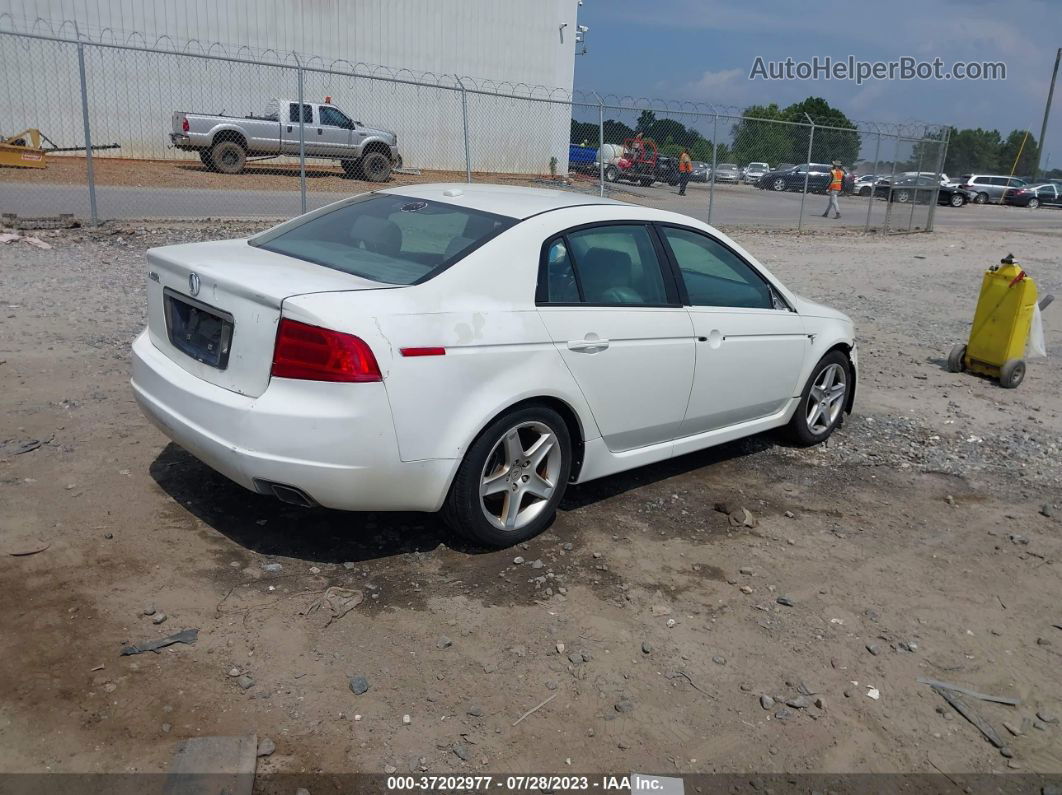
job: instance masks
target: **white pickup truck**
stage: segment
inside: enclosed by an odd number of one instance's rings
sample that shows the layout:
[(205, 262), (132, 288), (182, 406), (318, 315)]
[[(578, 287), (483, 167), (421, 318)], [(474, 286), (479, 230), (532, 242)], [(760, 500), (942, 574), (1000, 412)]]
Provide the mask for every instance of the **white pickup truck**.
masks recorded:
[[(172, 116), (171, 143), (178, 149), (198, 152), (203, 163), (210, 169), (230, 174), (241, 173), (250, 157), (263, 159), (284, 155), (298, 155), (300, 150), (300, 125), (299, 102), (289, 100), (272, 100), (262, 116), (237, 117), (175, 111)], [(302, 103), (302, 125), (306, 157), (338, 159), (348, 176), (379, 182), (388, 181), (392, 168), (401, 168), (402, 160), (397, 147), (397, 136), (393, 132), (364, 126), (361, 122), (354, 121), (336, 106), (326, 103)]]

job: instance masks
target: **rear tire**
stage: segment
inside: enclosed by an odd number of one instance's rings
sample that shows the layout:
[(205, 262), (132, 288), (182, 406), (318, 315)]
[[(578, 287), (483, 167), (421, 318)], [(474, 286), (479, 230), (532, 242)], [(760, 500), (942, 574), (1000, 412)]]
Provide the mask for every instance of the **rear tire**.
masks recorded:
[(815, 366), (802, 392), (798, 406), (786, 429), (786, 435), (791, 442), (799, 446), (813, 446), (824, 441), (842, 424), (852, 382), (852, 372), (850, 359), (838, 349), (825, 355)]
[(231, 140), (224, 140), (214, 144), (210, 151), (209, 157), (218, 171), (228, 174), (238, 174), (244, 170), (247, 154), (245, 149), (239, 142)]
[(619, 173), (618, 168), (614, 165), (609, 164), (604, 170), (604, 177), (607, 182), (615, 183), (618, 179)]
[(1039, 207), (1041, 202), (1036, 198), (1031, 198), (1026, 206), (1030, 209), (1035, 209)]
[(1005, 362), (1000, 370), (1000, 384), (1003, 388), (1010, 389), (1015, 388), (1021, 384), (1024, 378), (1026, 371), (1026, 365), (1023, 359), (1010, 359)]
[(962, 207), (966, 202), (965, 197), (960, 194), (956, 193), (951, 196), (949, 200), (949, 204), (953, 207)]
[(530, 405), (503, 415), (492, 422), (470, 446), (455, 476), (442, 511), (444, 521), (456, 532), (482, 545), (499, 548), (517, 544), (542, 532), (554, 518), (557, 507), (563, 497), (571, 470), (572, 446), (566, 423), (556, 411), (542, 405)]
[(391, 175), (391, 162), (388, 156), (378, 151), (373, 151), (364, 155), (359, 164), (360, 170), (367, 180), (375, 182), (383, 182), (388, 181)]
[(967, 345), (959, 343), (953, 346), (948, 356), (947, 363), (948, 372), (957, 373), (963, 372), (965, 368), (965, 357), (967, 349)]
[(772, 183), (772, 189), (779, 192), (787, 190), (787, 186), (786, 181), (782, 178), (776, 178)]

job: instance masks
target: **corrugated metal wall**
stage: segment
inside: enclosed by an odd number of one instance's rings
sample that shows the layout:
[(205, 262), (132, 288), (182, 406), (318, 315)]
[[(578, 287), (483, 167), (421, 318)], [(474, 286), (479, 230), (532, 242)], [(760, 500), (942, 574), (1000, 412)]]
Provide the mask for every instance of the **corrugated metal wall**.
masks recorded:
[(231, 48), (245, 46), (255, 50), (295, 51), (329, 61), (336, 59), (437, 74), (450, 74), (571, 90), (573, 81), (577, 0), (3, 0), (0, 11), (10, 13), (18, 28), (42, 18), (55, 29), (65, 21), (77, 22), (83, 34), (122, 41), (132, 33), (142, 34), (149, 44), (164, 35), (178, 41), (220, 42)]
[[(166, 55), (86, 47), (92, 123), (96, 142), (119, 142), (122, 148), (99, 156), (189, 159), (197, 156), (168, 147), (171, 113), (176, 110), (234, 114), (260, 113), (271, 97), (295, 98), (296, 81), (294, 69), (248, 66), (194, 58), (197, 51), (294, 64), (285, 54), (296, 50), (304, 63), (363, 75), (375, 73), (361, 64), (385, 66), (377, 73), (456, 87), (455, 75), (474, 78), (466, 87), (478, 86), (501, 92), (567, 98), (572, 90), (577, 0), (137, 0), (5, 0), (0, 0), (0, 27), (74, 36), (73, 22), (85, 39), (177, 50), (188, 55)], [(306, 100), (321, 101), (326, 94), (359, 121), (397, 131), (406, 165), (428, 169), (465, 169), (460, 92), (400, 85), (359, 77), (306, 73)], [(469, 94), (469, 114), (473, 170), (515, 173), (545, 173), (552, 157), (565, 170), (571, 113), (568, 106)], [(0, 48), (0, 72), (15, 76), (33, 60), (33, 84), (46, 90), (30, 93), (0, 86), (0, 124), (21, 129), (30, 125), (61, 134), (66, 144), (80, 140), (80, 103), (47, 101), (50, 86), (78, 85), (62, 45), (30, 45), (8, 40)]]

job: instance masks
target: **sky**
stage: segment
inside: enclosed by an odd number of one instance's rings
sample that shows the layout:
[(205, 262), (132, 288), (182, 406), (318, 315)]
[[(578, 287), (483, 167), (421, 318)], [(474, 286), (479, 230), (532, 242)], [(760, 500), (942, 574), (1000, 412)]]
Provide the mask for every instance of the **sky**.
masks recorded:
[[(775, 102), (783, 106), (810, 96), (821, 96), (852, 119), (885, 122), (920, 121), (999, 130), (1005, 136), (1011, 129), (1028, 129), (1038, 138), (1056, 51), (1062, 44), (1062, 0), (714, 0), (585, 0), (579, 10), (579, 23), (589, 27), (585, 43), (588, 53), (576, 57), (575, 90), (636, 97), (691, 100), (739, 107)], [(766, 60), (809, 60), (816, 56), (836, 59), (893, 60), (907, 55), (923, 61), (939, 56), (948, 70), (955, 61), (1003, 61), (1007, 66), (1006, 80), (927, 81), (873, 80), (863, 83), (821, 79), (783, 81), (749, 80), (749, 74), (758, 55)], [(1044, 152), (1052, 167), (1062, 167), (1062, 78), (1058, 81)]]

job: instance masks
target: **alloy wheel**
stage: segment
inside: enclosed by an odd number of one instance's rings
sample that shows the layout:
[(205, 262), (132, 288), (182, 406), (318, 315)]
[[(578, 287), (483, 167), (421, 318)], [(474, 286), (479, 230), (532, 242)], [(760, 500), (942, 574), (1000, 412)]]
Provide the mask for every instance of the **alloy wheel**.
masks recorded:
[(484, 516), (497, 529), (509, 531), (521, 529), (536, 518), (545, 509), (557, 486), (563, 463), (563, 450), (555, 434), (544, 422), (531, 421), (522, 423), (506, 431), (493, 447), (482, 470), (480, 482), (480, 504)]
[(846, 371), (840, 364), (831, 363), (821, 371), (813, 384), (808, 397), (806, 411), (807, 427), (812, 434), (819, 435), (826, 433), (834, 424), (843, 408), (846, 391)]

